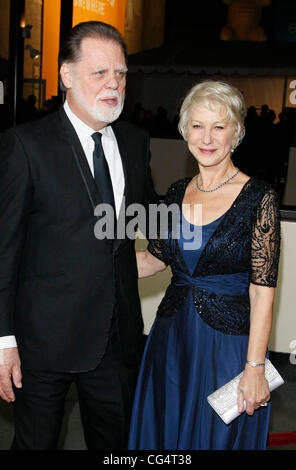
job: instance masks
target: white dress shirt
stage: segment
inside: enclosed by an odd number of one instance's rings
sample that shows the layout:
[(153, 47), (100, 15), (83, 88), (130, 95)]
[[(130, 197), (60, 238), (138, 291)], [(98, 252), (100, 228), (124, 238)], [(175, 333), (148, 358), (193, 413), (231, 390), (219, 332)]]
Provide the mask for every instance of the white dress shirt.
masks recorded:
[[(120, 154), (115, 136), (111, 126), (107, 126), (99, 130), (102, 135), (102, 145), (108, 165), (113, 189), (114, 199), (117, 217), (119, 213), (122, 201), (124, 190), (124, 173)], [(94, 141), (91, 136), (95, 131), (78, 118), (71, 110), (66, 100), (64, 105), (64, 109), (78, 136), (84, 151), (92, 173), (94, 176), (93, 161)]]
[[(119, 213), (123, 198), (125, 181), (122, 163), (115, 135), (111, 126), (107, 126), (99, 130), (102, 134), (102, 145), (108, 165), (113, 189), (116, 213), (117, 217)], [(88, 126), (75, 115), (70, 108), (66, 100), (64, 104), (64, 109), (78, 136), (87, 159), (92, 175), (94, 175), (93, 162), (94, 141), (91, 136), (96, 131)], [(15, 336), (0, 336), (0, 350), (13, 347), (17, 347)]]

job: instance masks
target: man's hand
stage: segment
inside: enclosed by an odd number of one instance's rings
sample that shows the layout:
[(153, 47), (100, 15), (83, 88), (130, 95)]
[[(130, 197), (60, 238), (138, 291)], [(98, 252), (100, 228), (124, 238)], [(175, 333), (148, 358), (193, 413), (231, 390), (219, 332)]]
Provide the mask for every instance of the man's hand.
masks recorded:
[(7, 402), (15, 401), (15, 397), (12, 386), (12, 379), (15, 387), (19, 388), (23, 387), (21, 381), (22, 377), (20, 365), (21, 365), (17, 347), (13, 347), (0, 350), (0, 397)]

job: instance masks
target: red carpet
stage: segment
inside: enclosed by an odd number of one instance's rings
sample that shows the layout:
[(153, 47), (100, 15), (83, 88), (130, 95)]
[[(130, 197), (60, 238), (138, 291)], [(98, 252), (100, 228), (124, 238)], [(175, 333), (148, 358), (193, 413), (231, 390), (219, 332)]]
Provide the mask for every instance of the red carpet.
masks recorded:
[(296, 431), (291, 431), (289, 432), (269, 433), (268, 440), (268, 447), (277, 446), (283, 446), (287, 445), (296, 444)]

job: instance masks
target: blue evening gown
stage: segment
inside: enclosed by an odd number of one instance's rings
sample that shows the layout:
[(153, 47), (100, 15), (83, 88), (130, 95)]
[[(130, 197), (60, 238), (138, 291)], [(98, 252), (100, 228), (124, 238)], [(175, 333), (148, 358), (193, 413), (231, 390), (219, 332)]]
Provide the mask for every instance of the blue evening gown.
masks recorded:
[[(248, 335), (231, 335), (218, 331), (205, 322), (196, 311), (190, 289), (184, 302), (174, 315), (166, 317), (157, 316), (147, 340), (137, 385), (131, 422), (128, 448), (132, 450), (138, 449), (161, 450), (192, 450), (197, 449), (210, 450), (228, 450), (235, 449), (246, 450), (265, 449), (267, 443), (270, 409), (270, 405), (260, 408), (251, 416), (245, 412), (227, 426), (207, 403), (207, 396), (234, 377), (244, 369), (249, 339)], [(224, 218), (227, 213), (215, 221), (202, 227), (202, 244), (199, 250), (184, 250), (184, 243), (189, 241), (182, 236), (178, 241), (181, 252), (189, 272), (192, 274), (203, 250), (210, 237)], [(239, 274), (232, 274), (231, 283), (234, 290), (236, 286), (248, 290), (249, 280), (248, 275), (242, 278)], [(216, 290), (223, 292), (224, 284), (215, 281), (213, 274), (212, 279)], [(191, 230), (192, 226), (182, 216), (183, 229)]]

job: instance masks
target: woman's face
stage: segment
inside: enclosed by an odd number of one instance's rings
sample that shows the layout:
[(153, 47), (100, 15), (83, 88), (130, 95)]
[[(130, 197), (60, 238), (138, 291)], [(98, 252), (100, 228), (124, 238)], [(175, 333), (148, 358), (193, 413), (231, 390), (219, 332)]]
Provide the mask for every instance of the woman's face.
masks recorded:
[(224, 107), (218, 104), (213, 104), (210, 109), (202, 105), (193, 106), (189, 115), (187, 139), (189, 149), (197, 161), (199, 165), (209, 167), (217, 165), (223, 161), (230, 159), (232, 145), (234, 140), (235, 126), (232, 121), (227, 120)]

